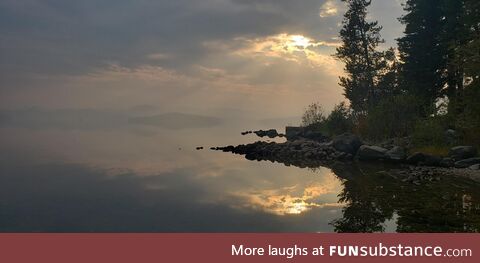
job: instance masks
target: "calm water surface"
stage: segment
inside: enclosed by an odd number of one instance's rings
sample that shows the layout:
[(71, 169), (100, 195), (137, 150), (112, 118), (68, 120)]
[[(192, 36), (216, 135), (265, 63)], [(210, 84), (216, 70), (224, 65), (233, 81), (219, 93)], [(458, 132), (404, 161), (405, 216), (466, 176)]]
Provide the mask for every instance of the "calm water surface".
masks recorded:
[[(464, 232), (477, 231), (480, 227), (480, 185), (471, 181), (457, 178), (444, 178), (440, 181), (422, 186), (416, 186), (393, 179), (382, 167), (349, 165), (327, 168), (305, 169), (267, 162), (251, 162), (240, 156), (207, 150), (212, 146), (236, 145), (257, 140), (253, 135), (241, 136), (243, 129), (277, 128), (282, 131), (282, 123), (247, 121), (241, 124), (228, 122), (210, 123), (204, 127), (190, 127), (186, 125), (165, 126), (157, 123), (139, 124), (122, 120), (121, 114), (115, 122), (110, 114), (106, 120), (90, 121), (91, 113), (70, 116), (68, 111), (63, 118), (35, 115), (34, 121), (23, 116), (20, 121), (0, 120), (0, 232), (323, 232), (396, 232)], [(206, 150), (196, 151), (196, 146), (204, 146)]]

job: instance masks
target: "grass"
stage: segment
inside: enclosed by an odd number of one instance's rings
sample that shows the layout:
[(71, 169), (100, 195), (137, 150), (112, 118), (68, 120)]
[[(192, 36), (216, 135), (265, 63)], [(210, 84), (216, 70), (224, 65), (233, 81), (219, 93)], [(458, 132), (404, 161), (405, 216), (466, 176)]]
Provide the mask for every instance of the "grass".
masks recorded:
[(410, 152), (412, 153), (419, 152), (431, 155), (437, 156), (441, 156), (443, 157), (448, 156), (448, 155), (450, 148), (451, 147), (445, 146), (425, 146), (423, 147), (418, 147), (412, 148)]

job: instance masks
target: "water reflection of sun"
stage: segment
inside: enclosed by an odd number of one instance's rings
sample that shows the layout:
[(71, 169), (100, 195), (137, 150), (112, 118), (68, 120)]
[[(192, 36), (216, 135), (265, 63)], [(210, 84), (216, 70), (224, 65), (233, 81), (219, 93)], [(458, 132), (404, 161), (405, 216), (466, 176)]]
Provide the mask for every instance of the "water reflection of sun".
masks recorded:
[(266, 212), (281, 215), (288, 215), (301, 214), (314, 208), (318, 208), (331, 207), (332, 209), (343, 206), (336, 202), (336, 197), (341, 185), (340, 181), (332, 174), (326, 174), (321, 182), (311, 182), (304, 185), (297, 185), (275, 189), (259, 189), (248, 191), (244, 191), (241, 193), (236, 193), (234, 194), (245, 199), (246, 201), (244, 206), (262, 210)]

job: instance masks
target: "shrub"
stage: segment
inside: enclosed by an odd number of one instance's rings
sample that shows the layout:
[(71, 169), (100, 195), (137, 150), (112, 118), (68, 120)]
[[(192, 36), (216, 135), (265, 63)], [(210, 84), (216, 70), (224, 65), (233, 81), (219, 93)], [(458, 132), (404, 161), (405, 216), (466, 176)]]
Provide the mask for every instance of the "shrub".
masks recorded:
[(415, 125), (418, 118), (418, 105), (420, 105), (418, 101), (415, 97), (407, 95), (398, 95), (385, 98), (368, 111), (368, 115), (359, 117), (357, 123), (360, 134), (368, 139), (379, 140), (390, 138), (407, 136), (412, 130)]
[(447, 146), (448, 144), (445, 133), (448, 127), (448, 118), (445, 116), (437, 116), (433, 117), (429, 117), (429, 118), (417, 121), (415, 128), (413, 132), (413, 142), (416, 147), (429, 146), (431, 147), (436, 146), (436, 147)]
[(465, 88), (463, 113), (459, 116), (455, 116), (454, 122), (457, 129), (461, 135), (464, 143), (474, 145), (480, 148), (480, 85), (472, 85), (466, 88)]
[(302, 117), (302, 126), (306, 127), (308, 126), (317, 125), (323, 123), (325, 120), (325, 116), (324, 111), (322, 107), (319, 103), (313, 103), (309, 105), (305, 111), (305, 112)]
[(330, 135), (336, 135), (341, 134), (347, 132), (351, 132), (353, 128), (353, 124), (351, 112), (350, 108), (343, 102), (335, 106), (333, 110), (330, 114), (325, 121), (325, 125), (327, 130)]

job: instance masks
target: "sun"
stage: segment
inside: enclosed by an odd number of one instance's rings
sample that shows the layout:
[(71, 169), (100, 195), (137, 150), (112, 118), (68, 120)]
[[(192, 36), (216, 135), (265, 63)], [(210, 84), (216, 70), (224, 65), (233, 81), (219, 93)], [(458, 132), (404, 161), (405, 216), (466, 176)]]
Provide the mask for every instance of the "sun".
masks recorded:
[(300, 47), (304, 49), (312, 45), (311, 40), (308, 38), (301, 35), (291, 35), (290, 38), (291, 44), (292, 44), (297, 47)]

